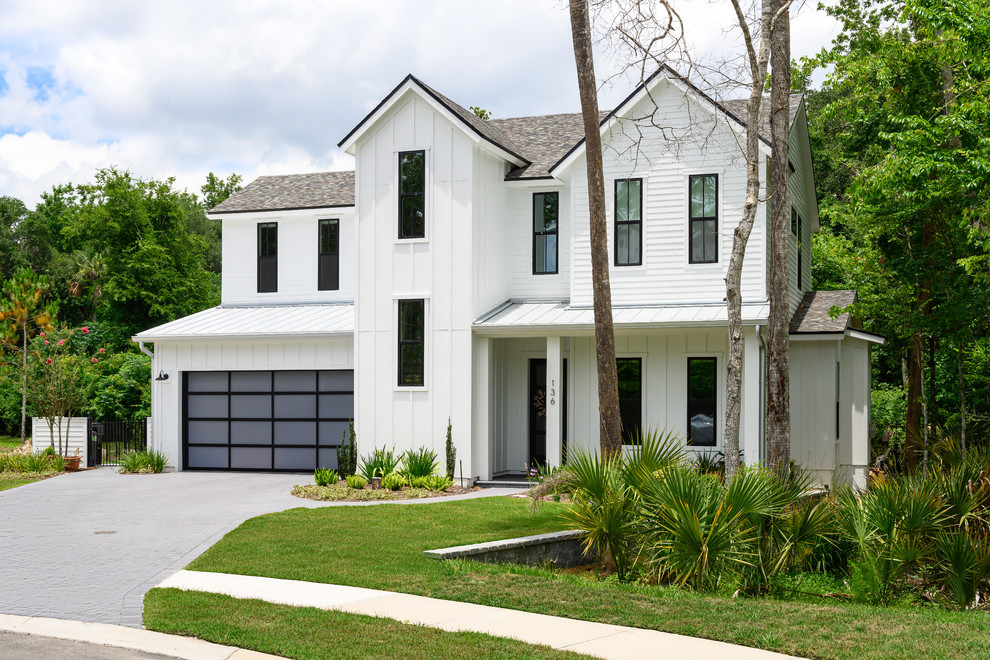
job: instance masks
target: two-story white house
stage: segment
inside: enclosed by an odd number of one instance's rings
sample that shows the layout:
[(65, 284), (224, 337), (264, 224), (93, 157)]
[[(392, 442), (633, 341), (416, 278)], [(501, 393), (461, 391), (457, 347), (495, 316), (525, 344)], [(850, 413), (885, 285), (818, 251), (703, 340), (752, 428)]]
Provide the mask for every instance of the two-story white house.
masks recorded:
[[(342, 139), (340, 147), (355, 158), (356, 171), (261, 177), (211, 211), (223, 224), (222, 305), (138, 334), (134, 341), (154, 344), (153, 443), (178, 469), (303, 471), (336, 464), (335, 450), (353, 418), (361, 455), (375, 447), (432, 448), (442, 457), (448, 419), (465, 480), (519, 474), (535, 462), (561, 464), (569, 447), (597, 447), (599, 434), (583, 126), (579, 114), (483, 120), (410, 75)], [(733, 236), (744, 203), (745, 173), (742, 144), (746, 107), (740, 102), (717, 103), (667, 69), (653, 76), (601, 120), (622, 432), (631, 443), (638, 428), (658, 426), (676, 432), (692, 452), (721, 449), (728, 345), (724, 279)], [(819, 228), (804, 102), (795, 96), (791, 108), (791, 367), (793, 455), (822, 481), (863, 482), (869, 459), (870, 344), (883, 340), (857, 328), (847, 313), (831, 318), (828, 310), (852, 303), (855, 293), (811, 291), (811, 234)], [(747, 463), (762, 459), (768, 254), (767, 209), (762, 205), (747, 249), (743, 278), (744, 353), (741, 448)]]

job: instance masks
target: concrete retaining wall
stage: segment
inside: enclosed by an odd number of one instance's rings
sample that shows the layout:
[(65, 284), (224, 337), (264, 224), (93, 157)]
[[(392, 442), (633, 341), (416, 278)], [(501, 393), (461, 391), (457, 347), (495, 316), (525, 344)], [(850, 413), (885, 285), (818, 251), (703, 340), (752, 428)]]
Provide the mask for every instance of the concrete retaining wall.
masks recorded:
[(595, 558), (583, 555), (581, 543), (583, 532), (576, 530), (552, 533), (425, 551), (424, 556), (440, 560), (460, 558), (489, 563), (512, 563), (534, 565), (550, 561), (560, 567), (569, 567), (588, 563)]

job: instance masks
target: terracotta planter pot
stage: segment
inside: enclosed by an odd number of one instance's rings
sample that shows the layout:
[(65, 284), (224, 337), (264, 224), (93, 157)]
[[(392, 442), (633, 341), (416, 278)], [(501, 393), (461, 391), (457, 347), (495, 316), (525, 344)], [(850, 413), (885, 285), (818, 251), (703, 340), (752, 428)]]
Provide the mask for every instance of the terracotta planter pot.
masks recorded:
[(65, 458), (65, 471), (78, 471), (80, 468), (81, 456), (73, 456)]

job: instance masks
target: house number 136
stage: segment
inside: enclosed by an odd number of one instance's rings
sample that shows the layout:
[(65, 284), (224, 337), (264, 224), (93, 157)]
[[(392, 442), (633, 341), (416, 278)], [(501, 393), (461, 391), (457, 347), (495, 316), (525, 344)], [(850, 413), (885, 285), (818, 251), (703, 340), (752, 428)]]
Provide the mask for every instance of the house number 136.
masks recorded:
[(551, 386), (549, 394), (550, 396), (549, 401), (549, 405), (555, 405), (555, 381), (551, 379)]

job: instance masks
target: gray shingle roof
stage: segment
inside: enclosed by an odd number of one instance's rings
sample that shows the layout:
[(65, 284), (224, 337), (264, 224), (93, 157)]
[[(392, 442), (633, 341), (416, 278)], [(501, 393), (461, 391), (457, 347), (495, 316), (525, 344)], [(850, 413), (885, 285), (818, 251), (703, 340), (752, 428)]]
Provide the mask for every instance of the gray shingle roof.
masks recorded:
[(850, 313), (845, 312), (834, 318), (830, 317), (829, 310), (834, 306), (844, 308), (856, 302), (856, 292), (852, 290), (840, 290), (838, 291), (810, 291), (805, 293), (790, 322), (789, 333), (834, 333), (843, 332), (850, 327)]
[(336, 171), (315, 173), (260, 177), (212, 209), (209, 213), (214, 214), (351, 206), (355, 205), (355, 171)]
[[(748, 99), (733, 99), (719, 102), (722, 107), (745, 125), (748, 118)], [(760, 137), (769, 142), (771, 137), (770, 130), (770, 104), (769, 97), (764, 97), (760, 110), (760, 124), (759, 129)], [(803, 97), (803, 94), (791, 94), (789, 102), (789, 123), (792, 125)]]
[[(514, 142), (520, 146), (521, 152), (531, 164), (527, 166), (513, 168), (506, 176), (507, 180), (545, 178), (550, 178), (549, 169), (568, 153), (585, 136), (581, 113), (570, 113), (490, 120), (486, 123), (491, 124), (510, 136)], [(604, 120), (609, 111), (602, 111), (599, 120)]]

